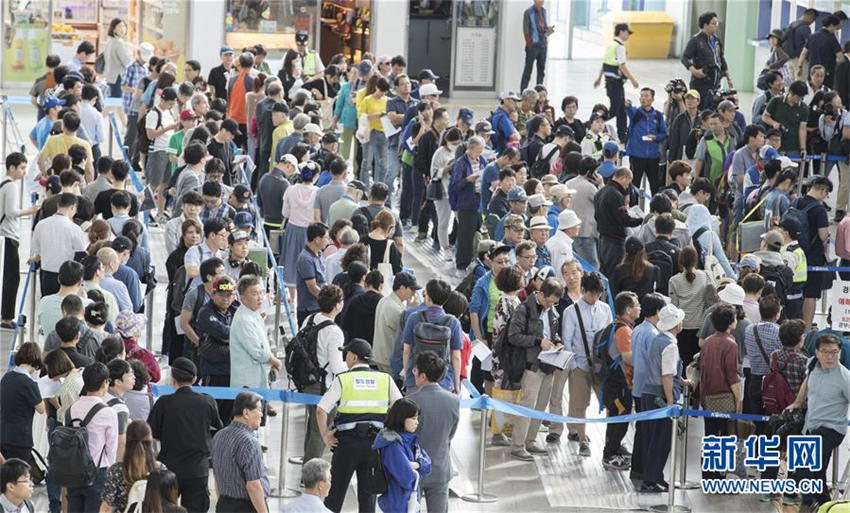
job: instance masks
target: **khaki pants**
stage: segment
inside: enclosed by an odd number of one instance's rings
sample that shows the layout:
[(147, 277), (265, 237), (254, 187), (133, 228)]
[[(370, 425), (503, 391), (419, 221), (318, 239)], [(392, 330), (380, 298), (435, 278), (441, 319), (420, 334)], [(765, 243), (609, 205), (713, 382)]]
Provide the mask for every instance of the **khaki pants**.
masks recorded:
[[(553, 382), (549, 406), (549, 412), (555, 415), (563, 416), (564, 412), (563, 403), (564, 405), (564, 391), (570, 372), (567, 370), (556, 370), (553, 375)], [(563, 432), (564, 424), (559, 422), (552, 422), (549, 426), (549, 433), (561, 435)]]
[(836, 201), (836, 210), (841, 210), (846, 212), (848, 208), (848, 199), (850, 199), (850, 165), (846, 162), (838, 162), (838, 185)]
[(809, 68), (808, 61), (803, 61), (803, 70), (799, 74), (797, 70), (800, 63), (799, 57), (797, 58), (789, 59), (786, 64), (788, 65), (795, 80), (807, 81)]
[[(598, 389), (594, 386), (591, 373), (578, 368), (570, 370), (568, 381), (569, 401), (568, 417), (586, 418), (586, 410), (590, 403), (591, 391), (598, 395)], [(568, 424), (568, 428), (570, 432), (574, 432), (580, 434), (580, 440), (584, 440), (585, 428), (585, 424)]]
[[(521, 393), (520, 404), (525, 407), (543, 411), (549, 402), (553, 381), (553, 374), (546, 374), (540, 371), (525, 370), (521, 380)], [(521, 448), (535, 440), (540, 426), (540, 420), (523, 417), (519, 417), (514, 419), (514, 426), (512, 435), (513, 445), (515, 449)]]

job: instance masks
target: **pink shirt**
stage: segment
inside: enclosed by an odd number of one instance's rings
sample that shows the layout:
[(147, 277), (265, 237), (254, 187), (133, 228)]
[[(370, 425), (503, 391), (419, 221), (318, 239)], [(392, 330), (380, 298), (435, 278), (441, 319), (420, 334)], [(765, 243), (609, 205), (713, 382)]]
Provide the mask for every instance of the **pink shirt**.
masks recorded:
[(313, 207), (316, 194), (318, 190), (317, 186), (301, 183), (290, 186), (284, 193), (282, 209), (282, 216), (287, 219), (294, 225), (305, 228), (314, 222), (314, 212)]
[(850, 217), (845, 217), (839, 224), (836, 231), (835, 248), (835, 252), (838, 257), (844, 259), (850, 259)]
[[(88, 446), (92, 459), (99, 468), (109, 467), (116, 462), (118, 443), (118, 420), (116, 411), (109, 406), (103, 408), (95, 415), (87, 426), (88, 434)], [(94, 405), (102, 402), (101, 397), (91, 396), (82, 396), (70, 406), (71, 418), (82, 421)]]

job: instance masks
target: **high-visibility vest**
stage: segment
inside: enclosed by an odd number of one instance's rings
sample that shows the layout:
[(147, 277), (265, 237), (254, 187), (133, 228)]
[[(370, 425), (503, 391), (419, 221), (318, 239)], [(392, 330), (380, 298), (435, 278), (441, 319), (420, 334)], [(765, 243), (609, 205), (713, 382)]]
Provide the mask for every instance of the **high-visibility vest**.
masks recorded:
[(624, 43), (615, 38), (610, 46), (608, 47), (603, 55), (603, 72), (606, 77), (617, 79), (622, 79), (623, 77), (619, 67), (621, 63), (618, 62), (617, 57), (617, 52), (620, 46)]
[(342, 373), (337, 376), (341, 385), (341, 393), (337, 408), (336, 424), (342, 424), (351, 422), (374, 421), (383, 421), (384, 417), (390, 406), (390, 376), (386, 373), (376, 371), (358, 369)]
[(306, 54), (302, 58), (302, 74), (307, 76), (311, 76), (317, 74), (318, 70), (317, 61), (317, 54), (315, 50), (308, 50)]
[(796, 243), (793, 244), (793, 250), (790, 245), (781, 252), (785, 253), (790, 252), (796, 256), (796, 265), (793, 270), (793, 283), (805, 283), (807, 280), (807, 263), (803, 249)]

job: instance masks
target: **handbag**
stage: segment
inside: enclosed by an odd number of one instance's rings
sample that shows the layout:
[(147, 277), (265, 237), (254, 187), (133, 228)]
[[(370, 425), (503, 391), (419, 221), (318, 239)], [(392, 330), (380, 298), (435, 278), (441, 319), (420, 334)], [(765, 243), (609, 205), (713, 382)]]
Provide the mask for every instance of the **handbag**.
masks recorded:
[(392, 266), (390, 262), (390, 250), (393, 243), (392, 238), (386, 238), (386, 245), (384, 255), (382, 261), (378, 264), (377, 269), (383, 276), (383, 293), (385, 296), (392, 293), (392, 285), (394, 278), (394, 274)]
[(426, 191), (426, 199), (430, 201), (437, 201), (443, 199), (443, 193), (442, 180), (433, 178), (429, 182)]
[(334, 99), (328, 97), (328, 92), (327, 83), (323, 78), (322, 82), (324, 91), (322, 100), (317, 101), (320, 107), (320, 118), (322, 126), (322, 129), (328, 129), (333, 125), (334, 109)]
[(730, 392), (724, 392), (722, 393), (706, 395), (704, 399), (704, 404), (707, 410), (715, 412), (728, 413), (735, 413), (737, 408), (734, 395)]
[(361, 114), (358, 119), (358, 125), (357, 130), (355, 135), (357, 140), (362, 144), (365, 144), (369, 142), (371, 134), (371, 128), (367, 114)]
[(766, 231), (764, 220), (760, 220), (747, 221), (752, 215), (758, 211), (767, 198), (766, 194), (742, 219), (737, 228), (737, 246), (738, 253), (748, 253), (760, 250), (761, 241), (761, 237)]

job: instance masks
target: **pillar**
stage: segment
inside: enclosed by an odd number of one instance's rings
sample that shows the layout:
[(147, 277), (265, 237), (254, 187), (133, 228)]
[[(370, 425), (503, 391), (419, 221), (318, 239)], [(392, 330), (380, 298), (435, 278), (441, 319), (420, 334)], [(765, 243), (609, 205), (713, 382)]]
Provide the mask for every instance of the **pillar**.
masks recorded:
[(749, 41), (758, 37), (756, 33), (758, 22), (758, 2), (746, 0), (727, 0), (726, 13), (735, 13), (735, 16), (727, 16), (720, 23), (726, 22), (724, 43), (725, 55), (736, 89), (740, 91), (753, 92), (755, 67), (754, 62), (754, 48)]

